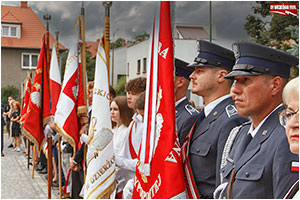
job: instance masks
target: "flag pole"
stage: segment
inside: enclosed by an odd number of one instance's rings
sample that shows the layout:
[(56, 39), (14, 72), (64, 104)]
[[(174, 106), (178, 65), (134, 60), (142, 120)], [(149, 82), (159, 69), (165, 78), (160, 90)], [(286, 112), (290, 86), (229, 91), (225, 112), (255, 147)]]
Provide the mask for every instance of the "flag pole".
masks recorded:
[[(86, 83), (86, 52), (85, 33), (85, 16), (84, 5), (82, 1), (81, 15), (80, 18), (80, 32), (82, 43), (81, 54), (81, 58), (82, 76), (82, 84), (84, 96), (84, 104), (86, 105), (86, 109), (87, 107), (87, 102)], [(84, 145), (83, 149), (84, 147), (83, 167), (84, 173), (84, 181), (85, 183), (86, 173), (85, 165), (87, 148), (86, 144), (82, 144)], [(86, 110), (86, 115), (87, 113), (87, 109)]]
[(32, 179), (34, 179), (34, 173), (35, 163), (36, 149), (36, 145), (34, 144), (33, 148), (33, 152), (32, 165)]
[[(59, 137), (58, 140), (58, 162), (59, 178), (59, 197), (61, 200), (62, 196), (62, 180), (61, 173), (62, 175), (61, 170), (61, 137)], [(56, 36), (56, 49), (58, 64), (59, 66), (59, 47), (58, 36), (59, 32), (57, 32), (59, 31), (55, 32)]]
[[(47, 136), (48, 156), (47, 164), (48, 168), (48, 199), (51, 199), (51, 195), (52, 177), (52, 140), (51, 136)], [(46, 74), (47, 80), (43, 80), (45, 81), (49, 81), (49, 76), (50, 62), (49, 41), (49, 20), (51, 20), (51, 15), (47, 14), (45, 16), (44, 14), (44, 19), (46, 22)]]
[(104, 0), (103, 5), (105, 8), (105, 15), (104, 32), (104, 40), (105, 40), (104, 44), (104, 48), (106, 56), (107, 69), (108, 73), (108, 82), (110, 86), (110, 8), (112, 5), (112, 1), (105, 1)]
[[(86, 84), (86, 50), (85, 33), (85, 16), (83, 2), (82, 3), (81, 13), (80, 24), (80, 29), (82, 44), (81, 53), (81, 57), (82, 75), (82, 82), (83, 80), (82, 86), (83, 84), (84, 101), (85, 105), (87, 105), (87, 101)], [(86, 112), (87, 114), (87, 109)]]

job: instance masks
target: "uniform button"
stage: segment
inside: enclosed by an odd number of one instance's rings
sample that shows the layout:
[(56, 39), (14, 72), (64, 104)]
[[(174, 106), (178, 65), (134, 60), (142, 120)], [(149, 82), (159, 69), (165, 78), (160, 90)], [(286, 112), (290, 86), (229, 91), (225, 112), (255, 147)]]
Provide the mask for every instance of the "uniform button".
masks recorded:
[(251, 175), (247, 172), (246, 171), (245, 175), (247, 178)]
[(201, 152), (200, 151), (200, 149), (196, 149), (197, 153)]
[(222, 169), (222, 173), (226, 172), (225, 171), (225, 169)]

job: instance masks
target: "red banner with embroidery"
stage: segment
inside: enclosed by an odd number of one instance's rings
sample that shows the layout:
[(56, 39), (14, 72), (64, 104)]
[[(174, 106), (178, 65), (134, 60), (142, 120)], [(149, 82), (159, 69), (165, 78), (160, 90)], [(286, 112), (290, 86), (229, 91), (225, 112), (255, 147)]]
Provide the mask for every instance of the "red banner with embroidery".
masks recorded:
[(25, 118), (23, 127), (25, 131), (25, 136), (32, 142), (37, 145), (39, 149), (44, 141), (44, 135), (43, 131), (44, 127), (50, 120), (50, 102), (49, 79), (49, 74), (47, 68), (47, 47), (45, 43), (45, 36), (44, 34), (42, 46), (39, 57), (38, 63), (36, 68), (34, 80), (32, 85), (31, 92), (28, 105), (28, 110)]
[(22, 109), (21, 120), (21, 124), (25, 123), (24, 122), (27, 111), (30, 95), (31, 87), (31, 79), (29, 75), (25, 82), (23, 102)]
[(186, 198), (185, 189), (184, 178), (180, 148), (175, 127), (174, 76), (174, 66), (173, 43), (171, 25), (170, 6), (170, 2), (162, 1), (156, 10), (153, 32), (151, 39), (150, 60), (148, 67), (148, 71), (145, 108), (145, 116), (144, 120), (145, 126), (137, 165), (136, 176), (134, 181), (133, 198), (157, 198), (161, 199), (178, 198)]

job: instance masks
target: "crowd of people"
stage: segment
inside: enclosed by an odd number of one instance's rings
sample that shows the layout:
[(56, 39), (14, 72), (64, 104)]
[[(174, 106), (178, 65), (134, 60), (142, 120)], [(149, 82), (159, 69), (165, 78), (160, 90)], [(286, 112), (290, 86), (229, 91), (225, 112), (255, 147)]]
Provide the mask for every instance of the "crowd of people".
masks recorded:
[[(290, 74), (290, 68), (298, 65), (298, 58), (278, 50), (252, 43), (244, 42), (233, 43), (233, 51), (201, 39), (198, 43), (198, 54), (195, 58), (195, 62), (190, 64), (180, 59), (175, 58), (175, 93), (176, 125), (179, 144), (186, 154), (182, 164), (183, 168), (191, 172), (185, 174), (185, 179), (191, 181), (186, 183), (188, 198), (298, 198), (299, 185), (299, 77), (295, 78), (288, 82)], [(128, 96), (116, 96), (114, 89), (110, 86), (110, 115), (113, 126), (113, 135), (116, 169), (117, 188), (115, 198), (131, 198), (133, 189), (135, 173), (144, 125), (143, 121), (145, 102), (146, 78), (139, 77), (128, 81), (125, 87)], [(53, 141), (52, 149), (54, 157), (53, 184), (58, 185), (58, 176), (57, 145), (62, 146), (62, 185), (65, 185), (64, 191), (65, 197), (76, 198), (82, 198), (82, 188), (84, 183), (85, 163), (83, 163), (84, 151), (83, 144), (72, 160), (73, 150), (64, 138), (58, 145), (56, 134), (51, 134)], [(6, 118), (6, 125), (11, 141), (10, 147), (20, 152), (20, 104), (9, 97), (10, 106), (4, 109), (3, 114)], [(193, 94), (203, 97), (204, 108), (195, 108), (186, 96), (191, 81)], [(43, 151), (41, 151), (36, 170), (45, 174), (47, 161)], [(91, 114), (94, 82), (89, 82), (88, 89), (88, 122)], [(80, 128), (80, 138), (83, 143), (87, 143), (89, 122)], [(47, 130), (55, 131), (55, 127), (49, 123)]]

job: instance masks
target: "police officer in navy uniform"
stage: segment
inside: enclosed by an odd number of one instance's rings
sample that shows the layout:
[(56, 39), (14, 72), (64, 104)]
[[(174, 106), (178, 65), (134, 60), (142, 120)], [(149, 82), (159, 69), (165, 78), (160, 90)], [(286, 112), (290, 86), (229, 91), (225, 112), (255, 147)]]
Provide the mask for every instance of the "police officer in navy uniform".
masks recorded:
[(180, 145), (182, 145), (188, 133), (199, 115), (199, 111), (193, 107), (186, 96), (190, 81), (189, 75), (193, 72), (193, 70), (187, 67), (188, 63), (176, 58), (175, 59), (175, 70), (176, 74), (175, 79), (175, 95), (176, 121), (178, 137)]
[(232, 128), (239, 125), (248, 120), (238, 115), (232, 99), (229, 94), (233, 81), (225, 79), (225, 77), (231, 70), (235, 62), (234, 55), (232, 51), (210, 42), (202, 40), (198, 41), (198, 55), (195, 59), (195, 63), (188, 66), (195, 70), (190, 76), (193, 84), (192, 92), (203, 97), (205, 106), (203, 110), (203, 114), (204, 119), (199, 122), (190, 140), (189, 155), (190, 163), (193, 176), (200, 198), (213, 198), (213, 191), (220, 182), (219, 171), (220, 167), (220, 163), (224, 145)]
[(251, 118), (250, 123), (246, 123), (238, 128), (235, 140), (233, 144), (232, 149), (227, 158), (227, 163), (221, 170), (224, 182), (220, 187), (224, 188), (220, 196), (230, 198), (247, 198), (272, 199), (283, 198), (287, 191), (299, 177), (298, 172), (292, 170), (291, 165), (299, 159), (297, 155), (290, 153), (289, 146), (284, 129), (280, 124), (278, 114), (284, 108), (281, 97), (283, 88), (286, 83), (290, 73), (290, 66), (298, 66), (298, 58), (281, 51), (257, 44), (245, 42), (233, 43), (233, 48), (237, 59), (232, 71), (225, 78), (236, 80), (231, 92), (231, 95), (235, 103), (239, 115)]

